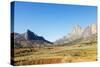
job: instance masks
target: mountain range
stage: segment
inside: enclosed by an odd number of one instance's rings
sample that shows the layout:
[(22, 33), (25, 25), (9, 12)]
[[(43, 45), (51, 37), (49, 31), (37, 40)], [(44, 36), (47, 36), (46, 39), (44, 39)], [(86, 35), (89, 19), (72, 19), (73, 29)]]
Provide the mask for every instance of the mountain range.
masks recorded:
[(20, 48), (25, 47), (23, 48), (28, 47), (42, 47), (47, 46), (58, 45), (67, 44), (65, 45), (70, 44), (75, 43), (73, 44), (78, 43), (86, 43), (87, 41), (90, 42), (96, 42), (97, 34), (97, 24), (92, 24), (86, 27), (87, 28), (82, 28), (82, 27), (78, 25), (74, 27), (73, 27), (72, 31), (68, 34), (59, 39), (54, 42), (51, 42), (45, 39), (44, 37), (40, 36), (39, 36), (33, 32), (28, 29), (25, 33), (19, 34), (21, 33), (14, 33), (16, 32), (11, 33), (11, 38), (13, 42), (14, 40), (14, 48)]
[(21, 34), (17, 33), (13, 32), (15, 33), (11, 33), (12, 38), (12, 40), (14, 36), (14, 46), (15, 48), (26, 47), (41, 47), (39, 46), (43, 47), (41, 46), (47, 46), (53, 44), (53, 43), (47, 40), (43, 37), (42, 36), (38, 36), (38, 35), (29, 30), (25, 31), (27, 32)]
[[(90, 39), (90, 42), (93, 38), (96, 42), (97, 34), (97, 24), (93, 23), (95, 24), (92, 24), (83, 29), (82, 27), (78, 25), (74, 27), (73, 28), (72, 32), (67, 35), (66, 35), (59, 39), (55, 41), (55, 44), (59, 44), (70, 43), (77, 41), (79, 42), (80, 40), (83, 41), (89, 41)], [(91, 40), (91, 38), (92, 38), (92, 39)]]

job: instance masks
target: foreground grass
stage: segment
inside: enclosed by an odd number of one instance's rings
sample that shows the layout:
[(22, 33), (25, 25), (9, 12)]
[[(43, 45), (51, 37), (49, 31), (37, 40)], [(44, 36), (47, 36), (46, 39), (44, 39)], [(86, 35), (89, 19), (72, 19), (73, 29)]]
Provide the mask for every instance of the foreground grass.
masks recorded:
[(36, 64), (45, 64), (58, 63), (73, 62), (79, 62), (90, 61), (94, 61), (98, 58), (95, 57), (97, 56), (96, 53), (97, 55), (96, 48), (96, 44), (87, 46), (80, 46), (80, 44), (76, 46), (53, 46), (49, 47), (37, 48), (22, 48), (14, 49), (14, 59), (12, 57), (13, 62), (14, 61), (14, 65), (21, 65)]

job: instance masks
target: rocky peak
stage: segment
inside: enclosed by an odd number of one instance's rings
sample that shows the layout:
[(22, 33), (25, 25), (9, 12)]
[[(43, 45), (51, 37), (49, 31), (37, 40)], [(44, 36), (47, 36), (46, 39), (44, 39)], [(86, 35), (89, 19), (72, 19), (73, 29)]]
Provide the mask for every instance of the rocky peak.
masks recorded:
[(92, 24), (90, 25), (84, 29), (83, 36), (85, 38), (92, 36), (92, 35), (97, 33), (97, 25), (96, 24)]
[(79, 34), (83, 32), (83, 29), (78, 25), (74, 27), (73, 28), (71, 35), (72, 34)]
[(62, 44), (63, 43), (67, 43), (77, 40), (81, 39), (85, 39), (90, 38), (90, 37), (95, 35), (97, 32), (97, 24), (93, 23), (95, 24), (92, 24), (83, 29), (78, 25), (74, 27), (73, 28), (72, 32), (67, 35), (66, 35), (63, 37), (57, 40), (56, 43), (60, 43), (59, 42)]
[(14, 39), (15, 41), (15, 45), (14, 43), (15, 48), (24, 47), (34, 47), (43, 46), (47, 46), (53, 44), (53, 43), (45, 39), (44, 37), (40, 36), (39, 36), (33, 32), (28, 29), (25, 33), (14, 35), (16, 36), (12, 36), (12, 38), (15, 37)]
[(97, 24), (91, 24), (91, 28), (92, 34), (96, 34), (97, 32)]
[(31, 40), (38, 41), (42, 41), (40, 42), (44, 41), (42, 42), (52, 43), (48, 41), (44, 38), (45, 37), (39, 36), (33, 32), (28, 29), (26, 33), (25, 34), (25, 39), (29, 41)]
[(28, 40), (32, 40), (36, 38), (37, 36), (37, 35), (28, 29), (27, 30), (25, 34), (25, 39)]
[(26, 31), (27, 35), (32, 35), (37, 36), (35, 33), (28, 29), (27, 28), (27, 33)]

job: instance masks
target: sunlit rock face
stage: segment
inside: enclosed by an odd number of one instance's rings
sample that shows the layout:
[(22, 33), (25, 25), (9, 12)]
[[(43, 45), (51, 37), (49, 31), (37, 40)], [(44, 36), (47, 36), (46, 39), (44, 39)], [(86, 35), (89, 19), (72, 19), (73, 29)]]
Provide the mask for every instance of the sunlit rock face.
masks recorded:
[(86, 28), (82, 28), (82, 27), (78, 25), (74, 27), (73, 28), (71, 33), (70, 31), (70, 33), (55, 41), (56, 44), (60, 44), (67, 43), (77, 40), (82, 39), (88, 39), (94, 36), (96, 36), (97, 32), (97, 24), (95, 23), (90, 25), (89, 24)]

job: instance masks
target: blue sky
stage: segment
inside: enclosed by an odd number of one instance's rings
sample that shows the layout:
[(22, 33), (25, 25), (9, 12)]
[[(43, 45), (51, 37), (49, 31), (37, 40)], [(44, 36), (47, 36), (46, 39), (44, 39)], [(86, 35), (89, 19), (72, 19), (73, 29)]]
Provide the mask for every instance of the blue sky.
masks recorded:
[(70, 31), (71, 33), (72, 28), (77, 25), (79, 25), (84, 28), (84, 27), (88, 26), (88, 25), (96, 22), (97, 20), (97, 7), (95, 6), (88, 6), (72, 5), (56, 4), (43, 3), (39, 3), (23, 2), (15, 2), (15, 5), (14, 10), (15, 8), (14, 17), (15, 15), (14, 20), (14, 31), (20, 33), (26, 32), (27, 29), (29, 29), (38, 35), (45, 37), (47, 40), (51, 41), (55, 41), (55, 40), (60, 38), (65, 35), (67, 35)]

